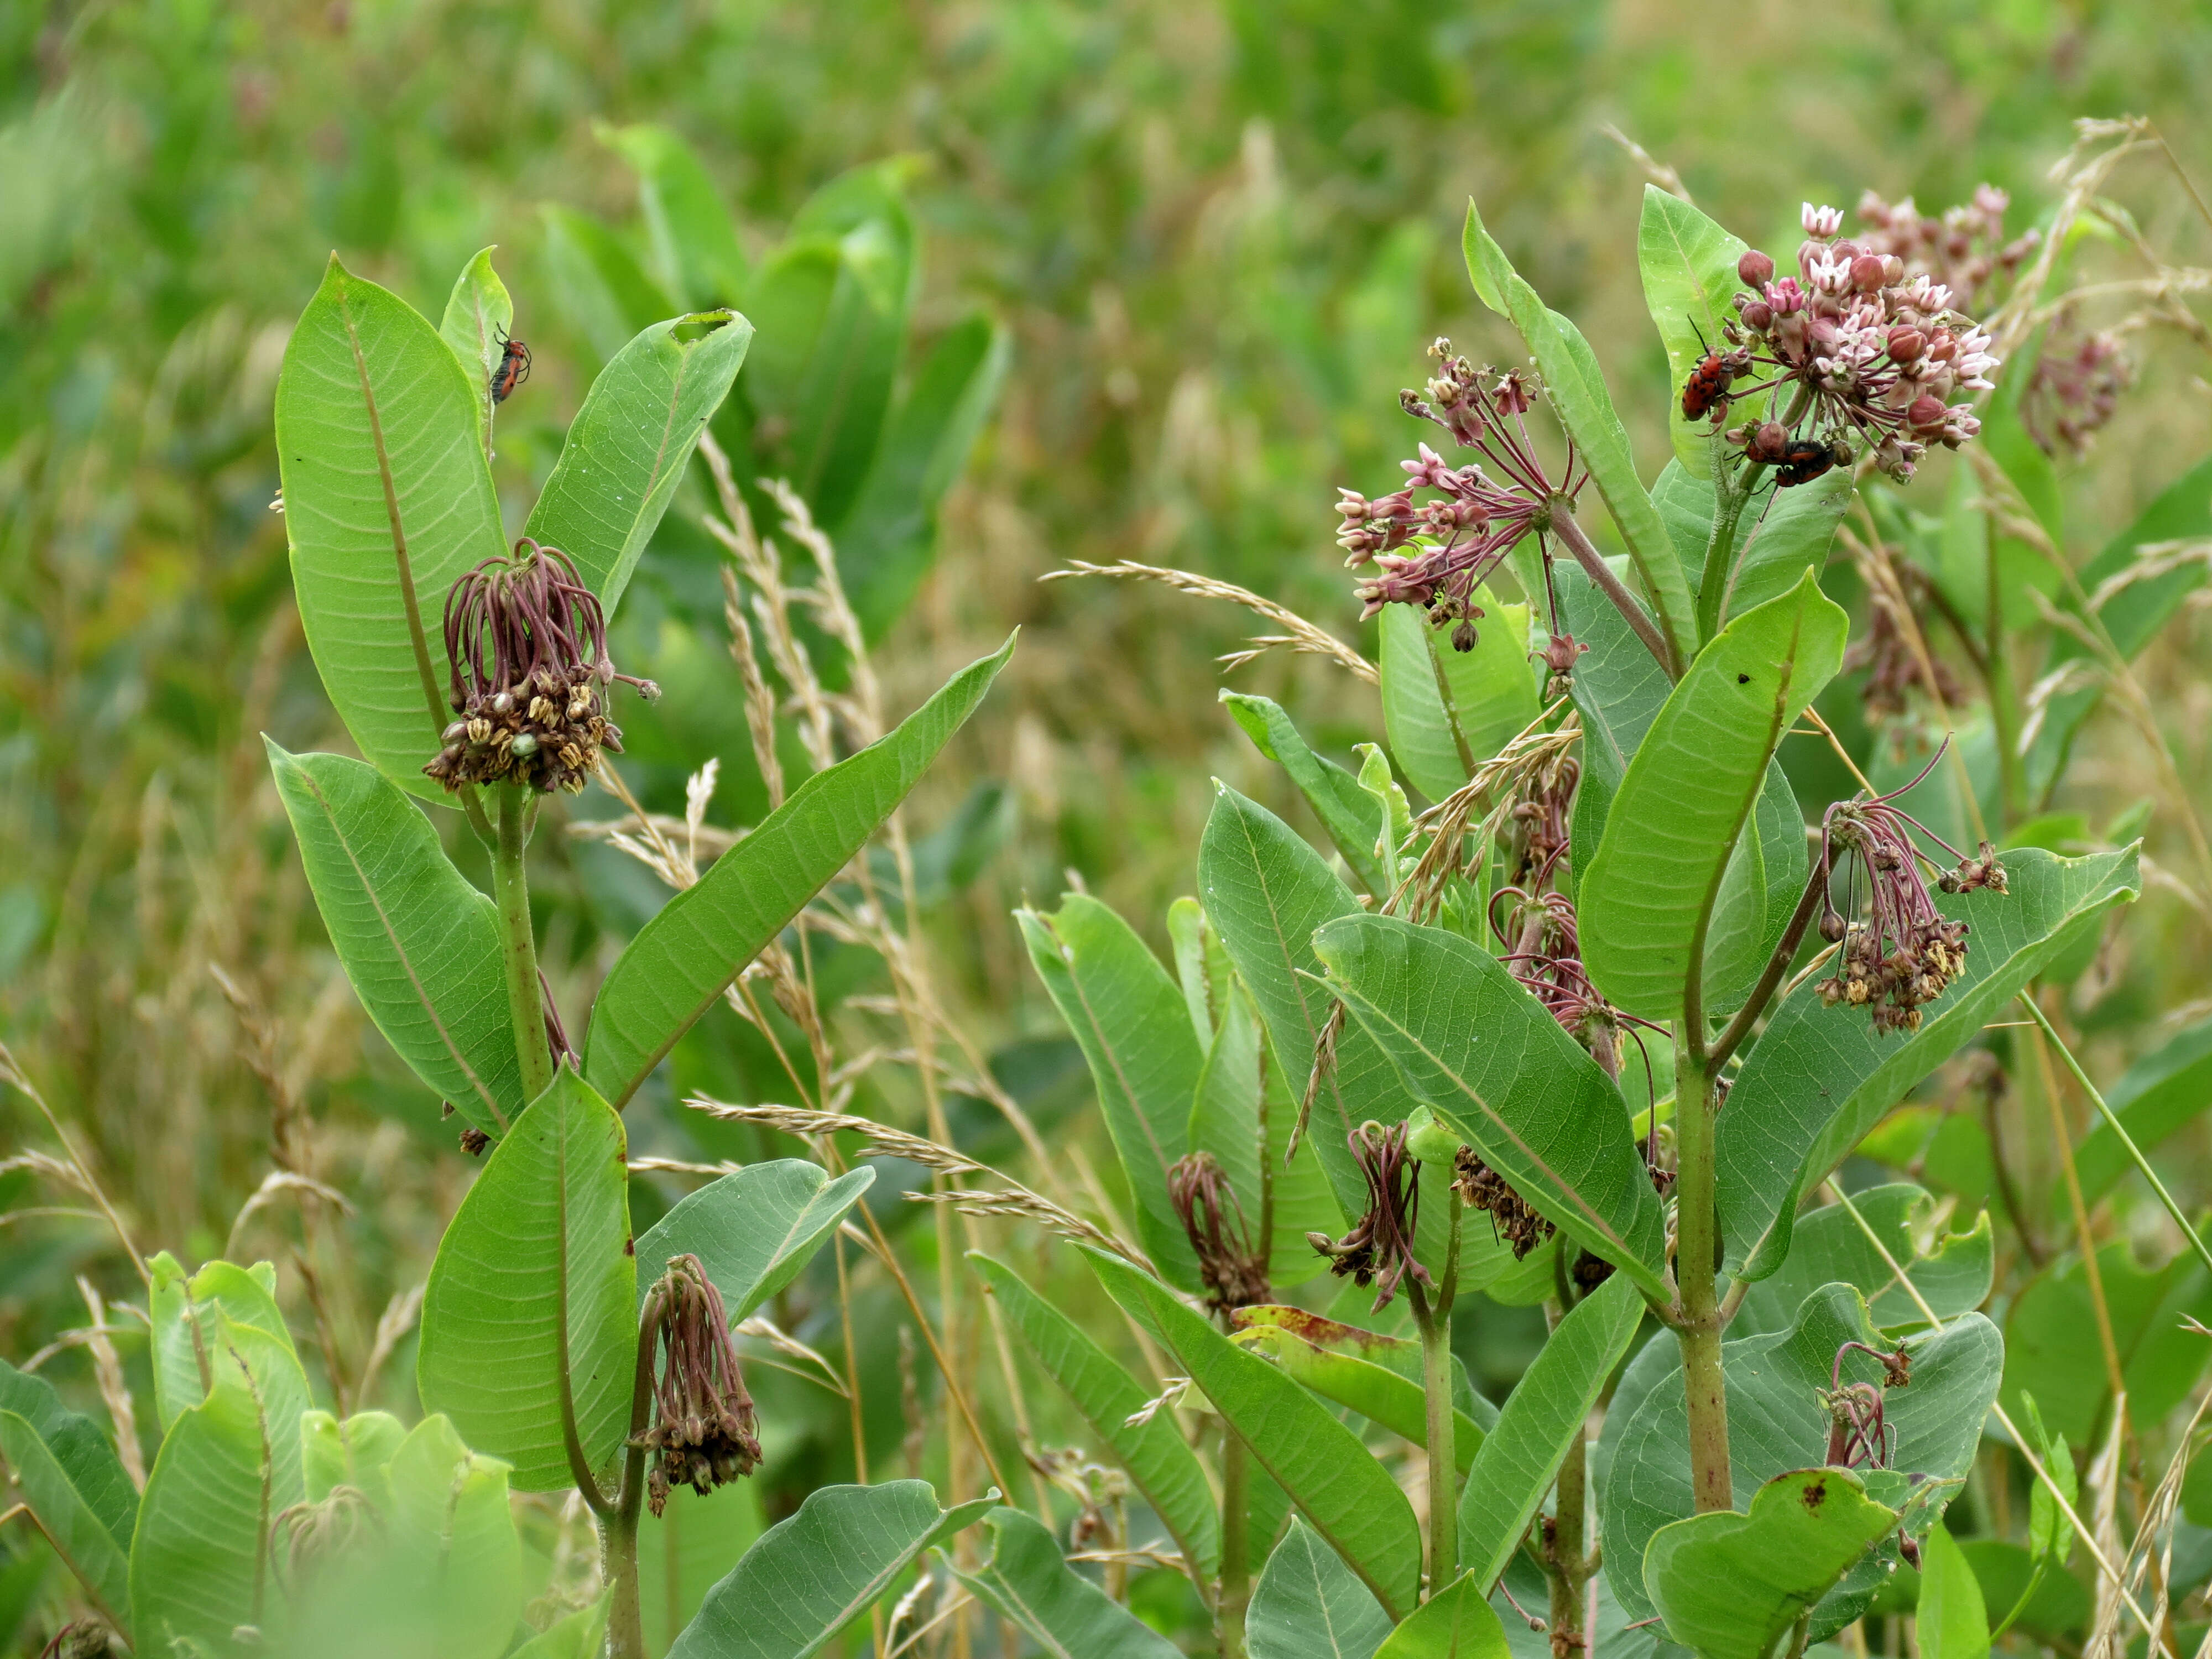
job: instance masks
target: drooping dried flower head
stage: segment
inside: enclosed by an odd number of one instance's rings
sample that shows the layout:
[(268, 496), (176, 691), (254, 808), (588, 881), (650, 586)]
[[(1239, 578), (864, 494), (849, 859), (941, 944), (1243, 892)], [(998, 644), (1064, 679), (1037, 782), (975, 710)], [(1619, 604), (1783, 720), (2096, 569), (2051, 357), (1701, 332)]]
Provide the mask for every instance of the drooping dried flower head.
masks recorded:
[(1407, 1127), (1402, 1123), (1388, 1128), (1370, 1120), (1346, 1137), (1369, 1189), (1368, 1211), (1342, 1239), (1332, 1241), (1322, 1232), (1307, 1234), (1316, 1250), (1330, 1258), (1334, 1274), (1352, 1277), (1362, 1288), (1375, 1283), (1379, 1291), (1371, 1310), (1379, 1312), (1388, 1306), (1407, 1276), (1425, 1286), (1433, 1285), (1431, 1277), (1416, 1258), (1414, 1248), (1419, 1206), (1418, 1164), (1407, 1153)]
[(603, 607), (564, 552), (525, 538), (511, 553), (485, 561), (460, 579), (448, 594), (443, 617), (444, 641), (451, 669), (450, 704), (458, 718), (443, 732), (440, 753), (422, 769), (452, 791), (464, 785), (511, 781), (543, 793), (580, 793), (603, 746), (621, 753), (620, 730), (605, 718), (605, 690), (620, 679), (651, 699), (659, 694), (651, 682), (617, 673), (608, 655)]
[(318, 1575), (326, 1569), (352, 1561), (383, 1531), (382, 1518), (365, 1492), (352, 1485), (338, 1484), (320, 1502), (295, 1504), (276, 1516), (272, 1522), (272, 1554), (288, 1591), (297, 1599), (310, 1591)]
[[(1924, 1006), (1935, 1000), (1966, 968), (1968, 924), (1947, 919), (1936, 910), (1921, 872), (1922, 856), (1910, 832), (1917, 830), (1960, 860), (1958, 867), (1941, 876), (1944, 891), (2007, 890), (2004, 867), (1986, 842), (1975, 859), (1960, 854), (1893, 803), (1921, 779), (1891, 794), (1835, 804), (1824, 817), (1820, 868), (1832, 872), (1839, 854), (1850, 867), (1845, 910), (1836, 910), (1831, 896), (1819, 923), (1823, 938), (1842, 945), (1834, 972), (1815, 988), (1826, 1004), (1867, 1007), (1876, 1031), (1917, 1031)], [(1862, 877), (1868, 890), (1866, 920), (1856, 921)]]
[(1747, 286), (1733, 301), (1740, 320), (1724, 330), (1730, 346), (1748, 346), (1747, 368), (1767, 377), (1729, 394), (1736, 398), (1773, 389), (1784, 411), (1778, 421), (1741, 425), (1727, 434), (1755, 462), (1774, 465), (1780, 484), (1806, 483), (1860, 451), (1871, 451), (1879, 467), (1900, 482), (1909, 478), (1929, 442), (1956, 449), (1980, 430), (1969, 404), (1948, 401), (1955, 392), (1989, 389), (1988, 373), (1998, 366), (1985, 332), (1955, 304), (1953, 289), (1927, 274), (1908, 277), (1904, 258), (1841, 237), (1841, 213), (1807, 204), (1801, 217), (1807, 236), (1796, 252), (1797, 275), (1774, 279), (1775, 260), (1756, 249), (1741, 256), (1737, 272)]
[(672, 1258), (665, 1273), (649, 1295), (644, 1325), (657, 1334), (660, 1353), (652, 1424), (635, 1443), (659, 1454), (647, 1481), (647, 1506), (659, 1516), (673, 1486), (688, 1482), (700, 1494), (751, 1473), (761, 1461), (754, 1405), (744, 1384), (723, 1300), (696, 1255)]
[(1498, 1237), (1510, 1248), (1516, 1261), (1522, 1260), (1555, 1234), (1555, 1226), (1525, 1201), (1497, 1171), (1486, 1164), (1471, 1146), (1461, 1146), (1456, 1152), (1453, 1185), (1462, 1200), (1472, 1208), (1489, 1214)]
[[(1829, 1437), (1824, 1462), (1831, 1467), (1887, 1468), (1894, 1452), (1894, 1425), (1886, 1422), (1885, 1391), (1909, 1386), (1911, 1356), (1901, 1342), (1891, 1352), (1854, 1340), (1841, 1344), (1832, 1363), (1832, 1388), (1819, 1394), (1830, 1420)], [(1872, 1356), (1883, 1368), (1882, 1382), (1844, 1382), (1840, 1374), (1844, 1358), (1854, 1351)]]
[[(1439, 367), (1423, 392), (1408, 389), (1400, 395), (1405, 412), (1440, 426), (1462, 447), (1474, 449), (1496, 468), (1494, 478), (1475, 464), (1453, 468), (1425, 443), (1401, 466), (1409, 481), (1395, 493), (1370, 500), (1351, 489), (1340, 490), (1340, 545), (1346, 549), (1347, 568), (1373, 562), (1378, 573), (1358, 584), (1366, 617), (1393, 603), (1420, 605), (1436, 628), (1449, 628), (1454, 649), (1473, 650), (1484, 613), (1474, 594), (1516, 544), (1541, 526), (1556, 496), (1574, 497), (1587, 477), (1570, 445), (1561, 483), (1550, 482), (1523, 418), (1533, 404), (1533, 388), (1518, 372), (1476, 368), (1441, 337), (1430, 349)], [(1562, 635), (1559, 648), (1565, 673), (1580, 653), (1573, 641)], [(1417, 503), (1416, 494), (1426, 490), (1436, 495)]]
[(1226, 1174), (1212, 1153), (1200, 1151), (1178, 1160), (1169, 1171), (1169, 1194), (1197, 1255), (1209, 1310), (1218, 1313), (1273, 1300), (1264, 1241), (1258, 1243)]

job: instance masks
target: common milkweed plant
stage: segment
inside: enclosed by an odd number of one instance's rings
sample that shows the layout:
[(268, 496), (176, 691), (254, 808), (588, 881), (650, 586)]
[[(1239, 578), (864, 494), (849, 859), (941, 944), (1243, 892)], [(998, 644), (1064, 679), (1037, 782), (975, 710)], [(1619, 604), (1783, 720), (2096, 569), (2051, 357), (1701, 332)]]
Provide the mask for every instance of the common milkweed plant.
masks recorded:
[[(1532, 1638), (1552, 1652), (1646, 1653), (1660, 1639), (1738, 1659), (1826, 1639), (1873, 1607), (1904, 1562), (1951, 1586), (1967, 1571), (1941, 1522), (1991, 1422), (2036, 1472), (2039, 1564), (2064, 1559), (2077, 1488), (2070, 1452), (2021, 1401), (2002, 1407), (1990, 1230), (1927, 1228), (1928, 1194), (1905, 1183), (1845, 1193), (1828, 1179), (1906, 1092), (2027, 997), (2139, 889), (2134, 846), (2070, 856), (1994, 841), (1961, 796), (1962, 769), (1996, 775), (1986, 721), (1971, 758), (1944, 744), (1840, 799), (1800, 799), (1778, 757), (1785, 740), (1845, 750), (1813, 706), (1854, 647), (1820, 578), (1844, 520), (1895, 525), (1932, 453), (1975, 451), (1989, 420), (2023, 447), (2022, 390), (2078, 442), (2123, 377), (2034, 374), (2027, 300), (1988, 319), (1972, 310), (2039, 251), (2036, 237), (2002, 241), (1996, 194), (1938, 222), (1869, 198), (1858, 237), (1836, 210), (1806, 205), (1796, 246), (1771, 255), (1655, 186), (1638, 239), (1644, 289), (1673, 371), (1671, 461), (1647, 488), (1590, 345), (1521, 277), (1471, 207), (1463, 247), (1475, 294), (1516, 333), (1526, 356), (1488, 368), (1437, 340), (1425, 384), (1401, 394), (1419, 434), (1394, 489), (1341, 491), (1340, 542), (1381, 644), (1379, 664), (1241, 589), (1144, 566), (1079, 567), (1239, 599), (1291, 629), (1264, 642), (1320, 653), (1379, 685), (1385, 730), (1356, 774), (1321, 756), (1269, 699), (1224, 691), (1234, 718), (1303, 795), (1334, 854), (1220, 783), (1197, 857), (1197, 893), (1170, 914), (1173, 977), (1111, 909), (1084, 894), (1021, 918), (1038, 972), (1086, 1053), (1136, 1206), (1127, 1248), (1090, 1252), (1100, 1283), (1180, 1376), (1158, 1399), (998, 1263), (981, 1266), (1049, 1369), (1161, 1517), (1213, 1609), (1223, 1655), (1498, 1653)], [(1474, 1393), (1449, 1345), (1455, 1298), (1544, 1307), (1549, 1338), (1500, 1409)], [(1875, 617), (1874, 694), (1964, 696), (1907, 654), (1888, 613)], [(1399, 1479), (1376, 1427), (1419, 1447), (1425, 1478)], [(1170, 1407), (1204, 1413), (1189, 1439), (1167, 1426)], [(2006, 732), (2007, 775), (2036, 742)]]

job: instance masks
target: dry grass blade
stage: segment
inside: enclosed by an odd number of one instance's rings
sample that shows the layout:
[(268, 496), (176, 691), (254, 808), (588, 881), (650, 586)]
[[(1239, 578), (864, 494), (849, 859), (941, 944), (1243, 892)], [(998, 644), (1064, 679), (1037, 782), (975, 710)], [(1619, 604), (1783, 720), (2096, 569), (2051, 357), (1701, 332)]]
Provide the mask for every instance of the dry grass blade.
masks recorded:
[(1242, 587), (1193, 573), (1122, 560), (1109, 566), (1073, 560), (1067, 569), (1048, 573), (1039, 580), (1046, 582), (1082, 576), (1106, 576), (1156, 581), (1200, 597), (1228, 600), (1268, 619), (1287, 630), (1283, 635), (1255, 640), (1255, 649), (1232, 653), (1222, 659), (1229, 667), (1239, 666), (1276, 645), (1284, 645), (1295, 651), (1327, 657), (1370, 685), (1380, 684), (1377, 667), (1351, 647), (1286, 608)]
[(310, 1176), (283, 1170), (271, 1170), (237, 1213), (227, 1237), (224, 1254), (227, 1257), (233, 1252), (240, 1235), (249, 1219), (287, 1192), (302, 1193), (331, 1204), (347, 1216), (355, 1213), (353, 1205), (341, 1192)]
[(1636, 163), (1650, 182), (1687, 204), (1694, 205), (1694, 199), (1676, 169), (1650, 154), (1613, 123), (1601, 123), (1597, 131), (1626, 154)]
[(393, 1296), (379, 1319), (370, 1348), (354, 1391), (356, 1401), (365, 1407), (373, 1400), (374, 1389), (381, 1370), (418, 1317), (426, 1287), (419, 1284)]
[(991, 1168), (933, 1140), (858, 1116), (771, 1104), (737, 1105), (693, 1097), (685, 1105), (724, 1121), (749, 1122), (805, 1139), (850, 1133), (861, 1137), (866, 1152), (902, 1158), (950, 1175), (980, 1175), (1006, 1185), (996, 1191), (953, 1190), (907, 1194), (914, 1201), (948, 1203), (973, 1214), (1018, 1216), (1040, 1222), (1068, 1238), (1111, 1250), (1150, 1273), (1153, 1267), (1141, 1251)]
[(148, 1479), (139, 1441), (133, 1400), (125, 1381), (118, 1353), (110, 1338), (106, 1305), (100, 1292), (87, 1277), (79, 1274), (76, 1281), (91, 1318), (87, 1343), (94, 1359), (96, 1384), (111, 1418), (118, 1459), (135, 1487), (143, 1492)]
[(766, 1317), (757, 1314), (739, 1322), (733, 1329), (735, 1334), (752, 1337), (768, 1343), (775, 1351), (817, 1367), (822, 1374), (819, 1377), (793, 1369), (791, 1373), (820, 1383), (842, 1398), (849, 1398), (849, 1392), (830, 1361), (813, 1348), (787, 1333)]
[(152, 1281), (146, 1261), (137, 1248), (127, 1228), (91, 1171), (89, 1164), (41, 1092), (18, 1065), (13, 1054), (4, 1043), (0, 1043), (0, 1083), (14, 1086), (32, 1100), (65, 1151), (84, 1191), (94, 1199), (100, 1214), (109, 1224), (150, 1296)]

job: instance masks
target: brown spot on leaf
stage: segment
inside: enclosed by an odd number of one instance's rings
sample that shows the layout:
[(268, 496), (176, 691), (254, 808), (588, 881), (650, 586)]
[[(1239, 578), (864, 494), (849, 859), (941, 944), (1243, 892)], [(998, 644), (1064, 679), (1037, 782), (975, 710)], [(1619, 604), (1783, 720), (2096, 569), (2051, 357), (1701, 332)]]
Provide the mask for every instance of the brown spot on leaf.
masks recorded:
[(1808, 1511), (1817, 1511), (1825, 1500), (1827, 1490), (1825, 1478), (1809, 1482), (1803, 1489), (1801, 1494), (1801, 1500)]

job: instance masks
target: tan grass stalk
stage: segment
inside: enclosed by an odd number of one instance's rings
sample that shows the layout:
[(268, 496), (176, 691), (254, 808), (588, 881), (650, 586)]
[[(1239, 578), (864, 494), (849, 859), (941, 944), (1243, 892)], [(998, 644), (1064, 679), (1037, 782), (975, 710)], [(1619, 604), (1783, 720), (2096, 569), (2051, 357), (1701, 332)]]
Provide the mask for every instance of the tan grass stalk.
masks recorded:
[(1283, 606), (1238, 586), (1197, 574), (1122, 560), (1109, 566), (1073, 560), (1066, 569), (1048, 573), (1038, 580), (1047, 582), (1084, 576), (1104, 576), (1156, 581), (1198, 597), (1222, 599), (1242, 606), (1285, 629), (1285, 634), (1254, 639), (1252, 649), (1228, 654), (1221, 659), (1228, 668), (1239, 667), (1276, 645), (1331, 659), (1370, 685), (1379, 685), (1379, 673), (1375, 665), (1331, 634)]

